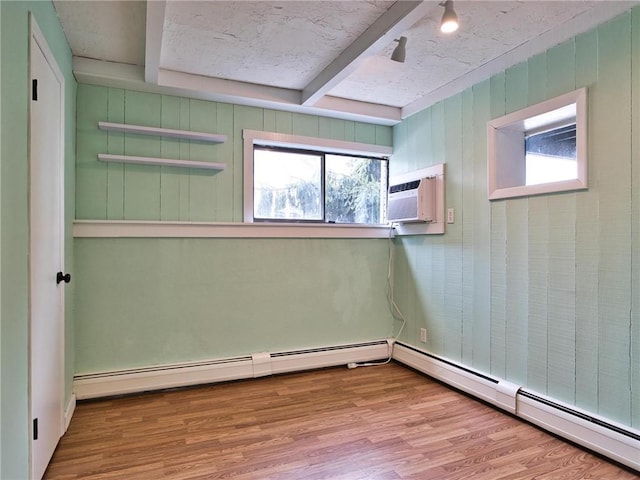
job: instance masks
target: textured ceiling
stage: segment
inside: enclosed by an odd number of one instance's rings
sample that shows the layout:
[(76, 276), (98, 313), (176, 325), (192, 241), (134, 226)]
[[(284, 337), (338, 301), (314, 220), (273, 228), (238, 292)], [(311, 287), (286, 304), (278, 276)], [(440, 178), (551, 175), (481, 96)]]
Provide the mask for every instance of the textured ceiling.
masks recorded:
[(597, 2), (583, 2), (535, 1), (519, 2), (511, 1), (477, 2), (454, 2), (461, 27), (455, 34), (444, 34), (439, 31), (440, 14), (425, 17), (404, 33), (408, 39), (406, 49), (406, 62), (402, 65), (388, 59), (394, 45), (386, 51), (389, 55), (373, 56), (364, 67), (357, 70), (338, 86), (330, 91), (330, 95), (370, 102), (377, 102), (401, 107), (505, 53), (530, 39), (535, 38), (549, 30), (560, 28), (563, 24), (577, 15), (589, 11)]
[(143, 65), (145, 57), (145, 2), (139, 1), (67, 1), (55, 3), (65, 34), (75, 56), (136, 65)]
[(393, 4), (393, 1), (349, 2), (323, 1), (247, 2), (218, 1), (214, 2), (178, 2), (167, 4), (160, 66), (167, 69), (286, 88), (301, 89), (309, 82)]
[[(376, 115), (397, 121), (402, 111), (409, 111), (435, 92), (456, 82), (507, 57), (511, 64), (537, 52), (527, 46), (532, 43), (543, 49), (605, 21), (639, 2), (593, 1), (456, 1), (454, 5), (460, 21), (460, 30), (448, 35), (440, 33), (438, 27), (443, 8), (435, 1), (422, 2), (377, 0), (281, 1), (103, 1), (59, 0), (54, 3), (74, 55), (101, 75), (115, 77), (115, 73), (104, 73), (118, 65), (137, 65), (141, 70), (143, 83), (171, 87), (237, 102), (274, 102), (287, 110), (299, 107), (324, 108), (327, 103), (343, 113), (351, 109), (363, 111), (377, 105), (388, 110)], [(406, 63), (392, 62), (389, 57), (396, 44), (393, 40), (402, 35), (408, 37)], [(110, 62), (108, 67), (97, 65), (95, 61)]]

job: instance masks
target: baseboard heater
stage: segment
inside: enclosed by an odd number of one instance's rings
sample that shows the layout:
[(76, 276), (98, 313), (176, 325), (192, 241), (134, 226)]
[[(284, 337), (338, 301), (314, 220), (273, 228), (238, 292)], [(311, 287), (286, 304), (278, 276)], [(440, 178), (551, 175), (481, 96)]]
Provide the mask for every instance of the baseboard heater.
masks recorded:
[(640, 431), (631, 428), (597, 416), (572, 406), (495, 377), (490, 376), (400, 342), (396, 342), (393, 351), (393, 359), (509, 412), (564, 438), (608, 457), (635, 470), (640, 471)]
[(359, 343), (277, 352), (258, 352), (250, 355), (196, 362), (179, 363), (84, 374), (79, 374), (74, 377), (73, 387), (76, 398), (80, 400), (209, 383), (258, 377), (267, 375), (343, 365), (353, 362), (365, 362), (387, 358), (390, 352), (390, 343), (385, 339)]

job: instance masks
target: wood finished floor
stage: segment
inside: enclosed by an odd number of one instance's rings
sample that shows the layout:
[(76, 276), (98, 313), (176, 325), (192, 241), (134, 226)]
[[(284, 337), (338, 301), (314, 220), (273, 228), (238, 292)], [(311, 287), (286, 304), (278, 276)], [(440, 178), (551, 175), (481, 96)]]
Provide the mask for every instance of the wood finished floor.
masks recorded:
[(390, 479), (541, 479), (639, 479), (636, 475), (497, 410), (454, 391), (418, 373), (393, 363), (388, 365), (350, 370), (344, 367), (113, 399), (79, 403), (67, 433), (61, 440), (45, 476), (46, 480), (99, 479), (295, 479), (385, 480)]

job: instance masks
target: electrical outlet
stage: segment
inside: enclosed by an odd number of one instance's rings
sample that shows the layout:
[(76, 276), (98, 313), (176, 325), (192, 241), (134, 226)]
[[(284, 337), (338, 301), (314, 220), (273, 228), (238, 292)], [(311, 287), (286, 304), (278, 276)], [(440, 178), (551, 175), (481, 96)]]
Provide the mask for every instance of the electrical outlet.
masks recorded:
[(427, 331), (425, 328), (421, 328), (420, 331), (420, 340), (422, 343), (426, 343), (427, 341)]
[(455, 212), (454, 208), (448, 208), (447, 211), (447, 223), (449, 224), (453, 224), (455, 221)]

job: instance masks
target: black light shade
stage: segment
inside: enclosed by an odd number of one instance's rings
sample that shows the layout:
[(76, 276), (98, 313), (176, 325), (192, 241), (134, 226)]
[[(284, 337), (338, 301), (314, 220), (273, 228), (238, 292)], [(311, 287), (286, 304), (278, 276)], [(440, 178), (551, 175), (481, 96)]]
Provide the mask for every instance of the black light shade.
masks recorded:
[(391, 56), (391, 60), (401, 63), (404, 63), (406, 54), (405, 46), (407, 41), (406, 37), (403, 36), (396, 40), (398, 43), (397, 47), (394, 50)]

